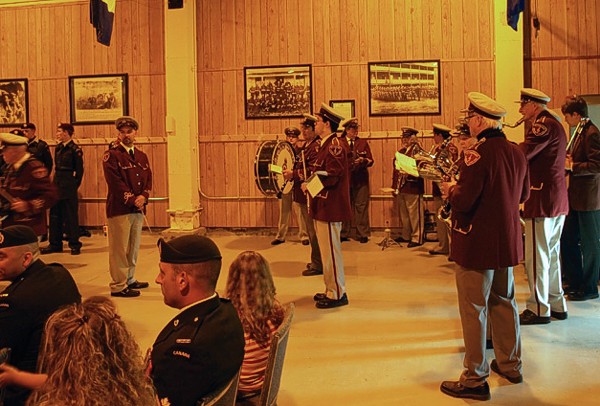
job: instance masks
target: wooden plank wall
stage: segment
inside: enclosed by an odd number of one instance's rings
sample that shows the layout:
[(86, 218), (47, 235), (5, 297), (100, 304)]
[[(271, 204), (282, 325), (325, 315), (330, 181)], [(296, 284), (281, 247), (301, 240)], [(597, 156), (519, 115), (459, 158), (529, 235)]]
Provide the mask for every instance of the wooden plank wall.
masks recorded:
[[(167, 198), (167, 172), (165, 130), (164, 12), (162, 1), (152, 0), (119, 0), (117, 4), (111, 47), (106, 47), (95, 42), (95, 31), (89, 22), (89, 1), (31, 6), (0, 8), (0, 79), (27, 78), (29, 83), (29, 117), (37, 126), (39, 136), (53, 145), (56, 125), (62, 121), (69, 121), (69, 76), (76, 75), (127, 73), (129, 77), (129, 111), (140, 123), (140, 148), (148, 153), (155, 173), (154, 198)], [(81, 224), (95, 226), (104, 224), (106, 187), (102, 172), (101, 159), (108, 143), (116, 137), (114, 125), (76, 125), (76, 139), (83, 146), (86, 171), (80, 193), (82, 200), (80, 207)], [(150, 205), (148, 219), (153, 226), (168, 227), (167, 200), (161, 200)]]
[(529, 20), (524, 22), (526, 37), (531, 53), (525, 56), (526, 72), (531, 86), (540, 89), (552, 97), (549, 107), (559, 111), (567, 96), (578, 94), (600, 94), (600, 28), (597, 23), (600, 18), (600, 0), (552, 0), (531, 2), (528, 19), (537, 14), (541, 27), (537, 35)]
[[(199, 131), (203, 225), (211, 227), (253, 227), (276, 226), (279, 209), (275, 198), (263, 198), (254, 184), (253, 161), (261, 141), (282, 138), (282, 130), (289, 125), (297, 125), (299, 119), (244, 120), (244, 85), (243, 68), (247, 66), (313, 64), (313, 109), (332, 99), (355, 99), (356, 114), (361, 124), (361, 136), (369, 139), (375, 161), (371, 174), (371, 226), (381, 228), (390, 220), (393, 227), (399, 223), (391, 198), (383, 196), (379, 189), (391, 185), (393, 155), (399, 146), (399, 130), (403, 125), (429, 131), (434, 122), (453, 126), (466, 102), (466, 92), (476, 90), (494, 96), (493, 5), (492, 0), (197, 0), (198, 37)], [(413, 60), (417, 59), (440, 59), (442, 80), (442, 114), (438, 116), (369, 117), (367, 62)]]

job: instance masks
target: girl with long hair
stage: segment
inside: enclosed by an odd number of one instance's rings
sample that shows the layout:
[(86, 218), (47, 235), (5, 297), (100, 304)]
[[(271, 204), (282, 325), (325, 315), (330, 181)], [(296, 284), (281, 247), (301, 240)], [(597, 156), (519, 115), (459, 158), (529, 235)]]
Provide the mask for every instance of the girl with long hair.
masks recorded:
[(243, 326), (246, 340), (244, 361), (241, 369), (238, 395), (238, 399), (253, 397), (259, 394), (263, 384), (271, 337), (282, 322), (284, 317), (284, 308), (275, 297), (276, 291), (268, 262), (262, 255), (254, 251), (245, 251), (238, 255), (231, 265), (229, 271), (226, 289), (226, 294), (236, 309)]

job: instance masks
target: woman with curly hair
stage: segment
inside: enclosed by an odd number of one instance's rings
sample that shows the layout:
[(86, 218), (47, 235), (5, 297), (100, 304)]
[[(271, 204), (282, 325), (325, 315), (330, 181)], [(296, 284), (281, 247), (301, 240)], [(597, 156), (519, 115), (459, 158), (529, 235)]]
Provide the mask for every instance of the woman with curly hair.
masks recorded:
[(236, 309), (243, 326), (245, 337), (245, 353), (240, 375), (238, 394), (238, 399), (246, 399), (257, 396), (262, 388), (270, 346), (270, 342), (272, 335), (283, 321), (284, 315), (284, 309), (275, 297), (276, 291), (268, 262), (258, 253), (254, 251), (245, 251), (238, 255), (231, 265), (229, 271), (225, 296), (229, 297)]
[(89, 298), (82, 303), (69, 306), (55, 312), (46, 322), (38, 364), (38, 374), (27, 373), (5, 365), (0, 366), (0, 385), (7, 384), (20, 385), (34, 390), (26, 405), (62, 406), (131, 405), (136, 406), (157, 405), (157, 400), (152, 385), (144, 373), (144, 366), (139, 347), (116, 311), (114, 303), (106, 297), (95, 296)]

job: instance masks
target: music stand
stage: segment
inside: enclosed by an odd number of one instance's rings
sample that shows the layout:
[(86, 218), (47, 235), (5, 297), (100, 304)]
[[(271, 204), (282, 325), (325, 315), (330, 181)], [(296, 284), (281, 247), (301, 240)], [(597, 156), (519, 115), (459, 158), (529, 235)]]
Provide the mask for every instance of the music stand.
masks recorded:
[[(382, 241), (377, 244), (378, 245), (382, 247), (382, 251), (389, 247), (394, 246), (402, 247), (402, 245), (397, 242), (392, 238), (391, 237), (391, 230), (389, 227), (389, 220), (385, 220), (386, 227), (384, 230), (384, 237)], [(393, 193), (395, 189), (391, 188), (381, 188), (382, 193)]]

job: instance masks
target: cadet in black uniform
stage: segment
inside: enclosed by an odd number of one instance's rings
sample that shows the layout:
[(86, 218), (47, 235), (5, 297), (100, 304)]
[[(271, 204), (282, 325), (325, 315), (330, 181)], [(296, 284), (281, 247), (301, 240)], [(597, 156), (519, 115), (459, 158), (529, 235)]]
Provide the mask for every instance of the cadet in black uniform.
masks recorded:
[(42, 254), (62, 251), (63, 224), (68, 237), (68, 244), (71, 250), (71, 255), (79, 255), (81, 246), (79, 239), (78, 206), (78, 198), (77, 191), (82, 181), (84, 171), (83, 162), (83, 153), (80, 147), (72, 141), (74, 130), (73, 125), (66, 123), (62, 123), (58, 125), (56, 136), (59, 143), (55, 148), (55, 169), (54, 182), (59, 192), (59, 200), (50, 210), (50, 230), (49, 245), (42, 249)]
[(27, 151), (35, 158), (44, 164), (48, 171), (48, 173), (52, 173), (53, 162), (49, 147), (46, 141), (39, 139), (36, 134), (36, 128), (35, 124), (31, 123), (25, 123), (21, 125), (22, 134), (28, 139), (27, 146)]

